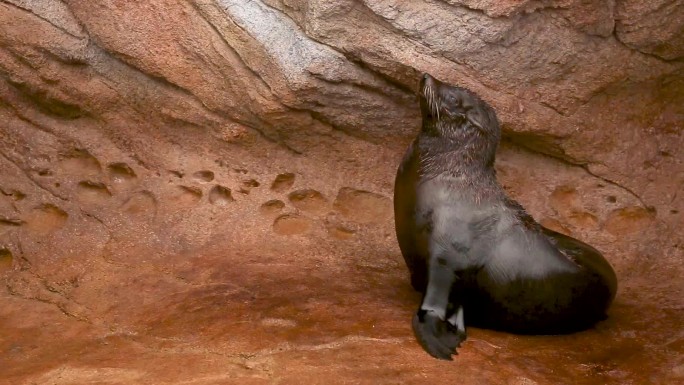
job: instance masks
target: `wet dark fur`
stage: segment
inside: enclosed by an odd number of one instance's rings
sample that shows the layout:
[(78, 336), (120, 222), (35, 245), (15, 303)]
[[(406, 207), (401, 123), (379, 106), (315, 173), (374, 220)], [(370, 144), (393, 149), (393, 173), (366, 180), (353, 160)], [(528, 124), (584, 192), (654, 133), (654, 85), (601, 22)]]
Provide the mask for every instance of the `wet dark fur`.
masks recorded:
[(520, 333), (543, 334), (569, 333), (587, 328), (603, 318), (616, 293), (617, 281), (612, 268), (599, 252), (587, 244), (541, 226), (516, 202), (508, 197), (497, 181), (494, 168), (495, 154), (500, 138), (500, 129), (495, 113), (491, 107), (470, 91), (443, 83), (425, 74), (420, 85), (420, 103), (423, 120), (421, 132), (408, 149), (397, 173), (394, 195), (396, 231), (402, 253), (410, 271), (412, 287), (424, 293), (423, 300), (413, 322), (414, 333), (425, 350), (436, 358), (450, 359), (465, 336), (465, 328), (458, 321), (457, 310), (461, 307), (466, 324)]

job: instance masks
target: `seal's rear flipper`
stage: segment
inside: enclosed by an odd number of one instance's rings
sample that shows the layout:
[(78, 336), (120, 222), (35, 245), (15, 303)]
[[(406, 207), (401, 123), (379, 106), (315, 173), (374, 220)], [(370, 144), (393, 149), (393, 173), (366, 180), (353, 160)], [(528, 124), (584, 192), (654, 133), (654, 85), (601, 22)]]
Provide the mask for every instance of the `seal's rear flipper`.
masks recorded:
[(432, 356), (439, 359), (452, 360), (452, 355), (457, 354), (456, 349), (466, 337), (465, 332), (459, 330), (447, 321), (441, 320), (433, 311), (418, 310), (417, 314), (414, 316), (412, 324), (414, 333), (418, 341), (425, 351)]

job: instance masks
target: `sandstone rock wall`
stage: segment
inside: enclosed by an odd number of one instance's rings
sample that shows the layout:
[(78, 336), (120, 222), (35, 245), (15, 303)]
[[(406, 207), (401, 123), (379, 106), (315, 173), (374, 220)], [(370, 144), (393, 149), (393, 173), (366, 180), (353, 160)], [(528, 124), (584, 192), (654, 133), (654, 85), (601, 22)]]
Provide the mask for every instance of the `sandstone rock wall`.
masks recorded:
[[(292, 154), (349, 162), (348, 147), (360, 141), (380, 145), (398, 154), (415, 132), (419, 120), (413, 91), (419, 73), (425, 71), (478, 92), (495, 107), (510, 141), (585, 169), (591, 175), (619, 187), (640, 201), (640, 207), (676, 228), (678, 216), (670, 213), (683, 184), (682, 159), (684, 7), (680, 1), (397, 1), (160, 1), (140, 2), (4, 0), (2, 6), (0, 65), (5, 137), (3, 143), (5, 157), (25, 171), (42, 168), (63, 150), (49, 139), (67, 147), (114, 146), (147, 167), (172, 169), (175, 155), (165, 156), (167, 142), (183, 153), (210, 151), (220, 153), (233, 146), (258, 154), (281, 148)], [(35, 154), (21, 151), (23, 145), (34, 149)], [(98, 136), (108, 139), (107, 145), (98, 144)], [(40, 140), (30, 130), (44, 131)]]
[[(8, 297), (5, 328), (20, 328), (24, 302), (45, 304), (75, 322), (73, 339), (97, 337), (99, 328), (121, 335), (152, 334), (154, 338), (191, 338), (194, 318), (175, 320), (149, 304), (155, 301), (180, 308), (194, 301), (205, 304), (188, 311), (211, 325), (226, 312), (212, 309), (216, 295), (239, 296), (246, 290), (279, 301), (284, 299), (253, 282), (276, 280), (274, 270), (293, 277), (278, 284), (304, 296), (312, 278), (324, 288), (330, 278), (356, 272), (330, 292), (353, 293), (372, 310), (396, 299), (383, 279), (406, 281), (393, 233), (390, 199), (396, 164), (420, 124), (415, 90), (420, 72), (470, 88), (494, 106), (507, 137), (497, 161), (501, 182), (542, 223), (596, 244), (616, 266), (621, 279), (621, 298), (628, 304), (642, 300), (667, 311), (681, 307), (681, 300), (671, 294), (682, 288), (684, 245), (684, 2), (680, 0), (504, 0), (186, 0), (121, 1), (117, 0), (0, 0), (0, 271)], [(281, 315), (269, 317), (260, 326), (285, 325), (303, 335), (320, 330)], [(327, 316), (313, 312), (334, 325), (332, 334), (342, 337), (356, 324), (343, 313)], [(354, 290), (361, 284), (379, 285), (382, 295), (368, 298)], [(261, 344), (250, 339), (215, 348), (242, 351)], [(315, 309), (316, 305), (287, 311), (287, 316)], [(316, 304), (328, 304), (328, 296), (315, 294)], [(47, 349), (44, 370), (54, 369)], [(254, 312), (233, 313), (242, 322)], [(225, 331), (216, 325), (204, 338)]]

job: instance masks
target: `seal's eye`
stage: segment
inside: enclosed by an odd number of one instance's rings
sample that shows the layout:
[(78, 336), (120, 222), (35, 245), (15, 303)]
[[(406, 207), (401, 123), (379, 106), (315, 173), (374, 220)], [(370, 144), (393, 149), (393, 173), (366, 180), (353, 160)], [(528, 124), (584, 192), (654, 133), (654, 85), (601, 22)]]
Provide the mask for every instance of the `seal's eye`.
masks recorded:
[(445, 108), (447, 114), (458, 123), (462, 123), (465, 118), (463, 114), (464, 112), (462, 106), (462, 99), (454, 95), (450, 95), (445, 98), (446, 103)]
[(461, 105), (461, 101), (460, 99), (450, 95), (448, 98), (448, 104), (453, 107), (458, 107)]

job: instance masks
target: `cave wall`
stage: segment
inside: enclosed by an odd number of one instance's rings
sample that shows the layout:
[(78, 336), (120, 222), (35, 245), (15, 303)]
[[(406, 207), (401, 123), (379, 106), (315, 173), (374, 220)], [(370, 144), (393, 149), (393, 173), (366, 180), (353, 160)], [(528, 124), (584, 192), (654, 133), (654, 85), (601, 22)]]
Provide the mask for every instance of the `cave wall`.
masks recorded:
[[(422, 71), (477, 92), (496, 109), (506, 136), (496, 163), (502, 183), (541, 223), (595, 244), (614, 263), (630, 295), (659, 298), (661, 306), (679, 306), (679, 300), (669, 294), (684, 271), (684, 191), (684, 2), (677, 0), (638, 1), (522, 0), (375, 0), (238, 0), (148, 1), (0, 0), (0, 269), (8, 294), (55, 305), (67, 317), (128, 331), (136, 321), (158, 326), (159, 320), (129, 304), (146, 302), (120, 287), (148, 282), (161, 299), (166, 289), (151, 284), (161, 275), (171, 284), (220, 280), (218, 256), (199, 262), (187, 256), (196, 254), (246, 256), (266, 251), (270, 261), (291, 262), (303, 250), (338, 255), (341, 241), (350, 256), (384, 255), (391, 261), (364, 260), (364, 265), (404, 273), (392, 229), (391, 197), (394, 171), (404, 149), (420, 126), (415, 88)], [(639, 286), (660, 284), (665, 291), (643, 292)], [(286, 257), (281, 250), (298, 250)], [(194, 271), (199, 264), (210, 272)]]
[(424, 71), (477, 92), (496, 108), (509, 142), (585, 169), (590, 175), (620, 188), (639, 201), (633, 215), (659, 218), (671, 229), (679, 225), (677, 192), (682, 189), (682, 137), (684, 10), (680, 1), (470, 1), (161, 1), (139, 2), (101, 1), (4, 1), (2, 7), (0, 59), (4, 158), (24, 171), (40, 188), (58, 194), (53, 186), (41, 186), (32, 175), (73, 149), (110, 151), (112, 146), (149, 170), (174, 169), (178, 153), (209, 152), (220, 154), (236, 147), (253, 155), (283, 150), (297, 156), (325, 158), (329, 162), (351, 161), (349, 145), (378, 145), (398, 154), (415, 133), (419, 120), (414, 93), (418, 74)]

